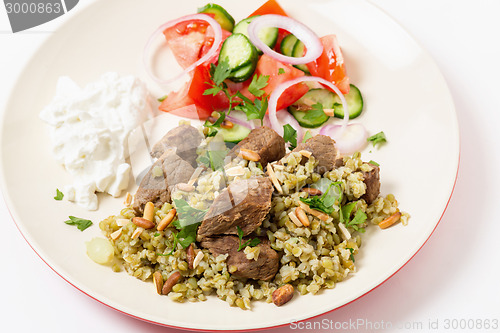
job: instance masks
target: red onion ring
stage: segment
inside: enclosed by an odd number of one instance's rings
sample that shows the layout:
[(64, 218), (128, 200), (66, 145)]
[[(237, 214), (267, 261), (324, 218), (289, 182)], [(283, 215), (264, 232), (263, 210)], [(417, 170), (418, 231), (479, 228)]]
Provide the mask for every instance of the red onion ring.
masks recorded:
[[(205, 14), (195, 14), (189, 15), (165, 23), (156, 29), (150, 37), (145, 47), (143, 55), (143, 60), (145, 68), (149, 76), (158, 83), (161, 84), (166, 85), (177, 80), (186, 74), (187, 74), (206, 61), (211, 59), (217, 51), (222, 41), (222, 29), (219, 23), (209, 16)], [(206, 21), (212, 28), (214, 32), (214, 41), (212, 46), (208, 52), (202, 57), (175, 76), (168, 79), (161, 79), (154, 74), (148, 64), (147, 54), (154, 40), (166, 29), (174, 26), (179, 23), (193, 20), (199, 20)]]
[(326, 125), (322, 127), (319, 133), (320, 134), (332, 137), (336, 142), (335, 146), (339, 150), (341, 154), (351, 154), (357, 151), (362, 150), (367, 143), (368, 134), (365, 128), (362, 124), (356, 123), (354, 124), (349, 124), (344, 131), (340, 134), (338, 133), (342, 130), (340, 125)]
[(249, 129), (253, 129), (251, 121), (250, 122), (250, 123), (232, 116), (226, 116), (225, 119), (230, 121), (235, 124), (245, 127)]
[[(294, 65), (301, 64), (305, 64), (315, 60), (323, 53), (323, 46), (317, 35), (313, 31), (303, 24), (291, 18), (279, 15), (269, 14), (260, 16), (254, 19), (248, 27), (248, 35), (252, 43), (264, 53), (281, 62)], [(305, 44), (307, 51), (303, 57), (289, 57), (274, 51), (263, 42), (262, 42), (258, 36), (259, 31), (263, 28), (267, 28), (269, 27), (277, 27), (288, 31), (296, 36), (301, 41)]]
[(344, 96), (336, 86), (332, 83), (322, 78), (313, 76), (303, 76), (283, 83), (274, 89), (269, 99), (268, 106), (269, 119), (271, 127), (279, 134), (283, 137), (283, 129), (280, 125), (276, 114), (277, 112), (276, 108), (278, 100), (285, 90), (294, 85), (303, 82), (311, 81), (314, 82), (318, 82), (326, 86), (335, 92), (339, 97), (342, 103), (344, 110), (344, 117), (342, 123), (340, 132), (338, 133), (338, 137), (341, 137), (348, 123), (349, 119), (349, 113), (347, 103)]

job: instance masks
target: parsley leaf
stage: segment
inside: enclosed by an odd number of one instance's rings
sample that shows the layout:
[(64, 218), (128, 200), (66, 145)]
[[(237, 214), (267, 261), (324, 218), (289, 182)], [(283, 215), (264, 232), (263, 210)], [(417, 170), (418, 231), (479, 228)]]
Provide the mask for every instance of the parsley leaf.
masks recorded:
[(355, 262), (354, 255), (354, 249), (352, 248), (346, 248), (350, 251), (351, 255), (350, 253), (350, 259), (353, 263)]
[(287, 142), (291, 143), (290, 144), (291, 149), (294, 149), (297, 145), (297, 131), (289, 124), (287, 124), (283, 126), (284, 130), (284, 134), (283, 137), (285, 141), (285, 143)]
[(268, 85), (269, 75), (254, 75), (248, 89), (250, 93), (257, 97), (261, 97), (265, 93), (262, 89), (266, 87)]
[(278, 71), (278, 75), (286, 74), (285, 73), (285, 72), (284, 68), (279, 68)]
[(220, 86), (223, 82), (224, 80), (228, 78), (231, 73), (231, 68), (230, 70), (228, 59), (226, 58), (223, 60), (218, 62), (218, 64), (215, 68), (213, 64), (212, 63), (211, 70), (213, 70), (212, 79), (214, 82), (216, 86)]
[(380, 165), (376, 162), (372, 160), (371, 160), (367, 163), (374, 165), (374, 166), (378, 166)]
[(320, 103), (315, 103), (317, 104), (313, 104), (311, 109), (307, 111), (303, 118), (304, 120), (308, 120), (312, 122), (316, 122), (321, 121), (322, 118), (326, 116), (323, 109), (323, 105)]
[(160, 102), (163, 102), (168, 96), (169, 95), (165, 95), (157, 99), (159, 103)]
[(307, 130), (302, 141), (304, 144), (308, 139), (312, 138), (312, 135), (310, 131), (308, 130)]
[(367, 141), (372, 143), (374, 147), (378, 144), (381, 144), (387, 142), (385, 134), (383, 131), (380, 132), (367, 138)]
[(357, 231), (364, 232), (365, 230), (364, 228), (360, 228), (359, 225), (364, 223), (367, 219), (367, 215), (361, 210), (357, 210), (352, 220), (350, 218), (353, 210), (357, 202), (351, 202), (341, 207), (340, 213), (340, 223), (344, 223), (346, 227), (351, 227)]
[(259, 238), (255, 238), (248, 240), (244, 243), (242, 243), (242, 241), (244, 233), (242, 229), (238, 226), (236, 226), (237, 230), (237, 234), (239, 239), (239, 243), (238, 250), (236, 251), (240, 251), (243, 249), (247, 246), (254, 247), (261, 243), (261, 241)]
[(93, 224), (92, 221), (85, 219), (80, 218), (72, 216), (68, 216), (70, 220), (65, 221), (66, 224), (71, 225), (76, 225), (79, 230), (83, 231), (89, 227)]
[[(329, 194), (330, 190), (332, 186), (339, 186), (339, 182), (335, 182), (330, 184), (325, 192), (321, 197), (315, 196), (308, 198), (300, 198), (301, 201), (309, 205), (310, 208), (318, 210), (323, 212), (327, 214), (331, 214), (336, 209), (332, 206), (341, 198), (334, 194)], [(341, 194), (343, 192), (340, 192), (340, 196)]]
[(241, 111), (246, 114), (248, 120), (258, 119), (261, 120), (261, 125), (263, 122), (263, 118), (267, 110), (268, 104), (268, 100), (266, 96), (261, 100), (257, 99), (253, 102), (239, 92), (237, 91), (236, 96), (242, 99), (242, 103), (233, 109)]
[(63, 199), (64, 195), (59, 189), (56, 189), (56, 196), (54, 198), (55, 200), (60, 201)]
[(191, 243), (195, 242), (197, 229), (206, 214), (207, 211), (193, 208), (183, 199), (174, 199), (174, 203), (177, 210), (178, 220), (174, 221), (173, 224), (179, 231), (174, 238), (174, 244), (173, 251), (175, 249), (177, 241), (183, 248), (187, 248)]

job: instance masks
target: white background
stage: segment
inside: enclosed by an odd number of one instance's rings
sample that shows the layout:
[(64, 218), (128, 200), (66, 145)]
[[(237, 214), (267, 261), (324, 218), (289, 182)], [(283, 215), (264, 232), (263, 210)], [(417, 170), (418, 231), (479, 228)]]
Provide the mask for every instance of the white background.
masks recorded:
[[(436, 61), (447, 81), (455, 102), (460, 126), (461, 160), (455, 191), (446, 212), (434, 233), (418, 254), (391, 279), (364, 297), (336, 311), (313, 320), (317, 322), (327, 320), (346, 325), (351, 321), (363, 320), (375, 325), (393, 326), (386, 332), (490, 332), (499, 330), (472, 329), (458, 330), (445, 329), (446, 320), (464, 319), (485, 320), (500, 320), (500, 227), (498, 191), (500, 184), (500, 147), (500, 18), (500, 0), (372, 0), (408, 30)], [(64, 281), (37, 256), (20, 234), (10, 216), (4, 202), (0, 200), (1, 235), (0, 248), (0, 326), (3, 332), (170, 332), (176, 331), (136, 320), (111, 309), (88, 297)], [(91, 1), (81, 0), (79, 5), (70, 13), (54, 21), (22, 33), (12, 34), (4, 8), (0, 4), (0, 110), (4, 111), (4, 106), (16, 77), (38, 45), (61, 23)], [(291, 332), (291, 328), (285, 327), (268, 332)], [(376, 331), (361, 327), (347, 331)], [(429, 329), (429, 320), (437, 325), (439, 329)], [(433, 163), (422, 156), (422, 163)], [(324, 332), (338, 331), (334, 326)]]

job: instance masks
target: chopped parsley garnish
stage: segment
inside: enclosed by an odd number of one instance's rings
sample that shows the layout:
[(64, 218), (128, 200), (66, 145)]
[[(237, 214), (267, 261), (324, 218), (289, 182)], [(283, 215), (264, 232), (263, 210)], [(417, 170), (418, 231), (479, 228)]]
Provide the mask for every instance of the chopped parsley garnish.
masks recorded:
[(247, 246), (253, 247), (256, 246), (261, 243), (261, 240), (259, 238), (255, 238), (248, 240), (244, 243), (242, 243), (242, 241), (244, 233), (242, 229), (238, 226), (236, 226), (239, 240), (239, 244), (238, 249), (237, 251), (241, 251), (243, 249)]
[(165, 95), (157, 99), (159, 103), (160, 102), (163, 102), (168, 96), (169, 95)]
[(264, 95), (265, 91), (261, 89), (263, 89), (268, 85), (269, 75), (254, 75), (248, 89), (250, 93), (257, 97), (261, 97)]
[(157, 231), (154, 235), (154, 237), (156, 237), (160, 236), (160, 233), (158, 232)]
[(179, 231), (176, 235), (174, 239), (174, 244), (176, 240), (184, 248), (186, 248), (192, 243), (196, 240), (196, 232), (198, 227), (206, 214), (207, 211), (203, 210), (196, 209), (190, 206), (185, 200), (181, 199), (174, 199), (174, 203), (177, 211), (178, 219), (172, 223)]
[[(334, 209), (333, 205), (338, 201), (340, 201), (340, 199), (337, 195), (333, 194), (329, 194), (332, 186), (336, 186), (340, 189), (340, 182), (331, 183), (328, 188), (325, 192), (321, 197), (315, 196), (308, 198), (300, 198), (301, 201), (307, 204), (310, 208), (318, 210), (323, 212), (329, 214), (333, 213)], [(343, 193), (340, 190), (339, 193)]]
[(71, 225), (76, 225), (79, 230), (83, 231), (89, 227), (93, 224), (92, 221), (85, 219), (80, 218), (72, 216), (68, 216), (70, 220), (65, 221), (66, 224)]
[(346, 248), (350, 251), (351, 255), (350, 253), (350, 260), (354, 263), (355, 261), (354, 256), (353, 252), (354, 254), (354, 249), (352, 248)]
[(304, 144), (308, 139), (312, 138), (312, 135), (310, 131), (308, 130), (307, 130), (302, 141)]
[(378, 144), (380, 145), (381, 144), (387, 142), (385, 134), (383, 131), (380, 132), (367, 138), (367, 141), (372, 143), (374, 147)]
[(56, 196), (54, 198), (55, 200), (60, 201), (63, 199), (64, 195), (59, 189), (56, 189)]
[[(260, 119), (263, 124), (263, 118), (267, 110), (268, 104), (268, 97), (264, 95), (266, 93), (262, 89), (268, 85), (269, 75), (254, 75), (249, 86), (249, 92), (258, 98), (252, 101), (239, 92), (232, 94), (229, 90), (227, 84), (223, 81), (228, 78), (231, 72), (227, 59), (224, 60), (219, 62), (217, 66), (211, 64), (211, 78), (214, 83), (206, 82), (212, 87), (205, 90), (203, 95), (216, 95), (220, 92), (223, 92), (228, 99), (229, 103), (228, 110), (228, 114), (234, 109), (244, 112), (247, 116), (247, 120)], [(209, 127), (216, 127), (220, 126), (221, 120), (220, 123), (209, 125)]]
[(350, 219), (353, 210), (357, 202), (351, 202), (341, 207), (340, 212), (340, 223), (344, 223), (346, 227), (351, 227), (357, 231), (364, 232), (365, 230), (364, 228), (360, 228), (359, 225), (364, 223), (367, 218), (366, 214), (361, 210), (357, 210), (352, 220)]
[(286, 74), (285, 73), (285, 72), (284, 68), (279, 68), (278, 71), (278, 75)]
[(285, 143), (288, 142), (290, 143), (290, 148), (293, 149), (297, 146), (297, 131), (289, 124), (287, 124), (283, 126), (284, 130), (284, 134), (283, 137), (285, 141)]
[(227, 150), (207, 150), (204, 155), (199, 158), (200, 163), (204, 164), (208, 167), (212, 169), (214, 171), (220, 169), (222, 169), (224, 165), (224, 161), (227, 154)]
[(374, 165), (374, 166), (378, 166), (380, 165), (376, 162), (372, 160), (371, 160), (367, 163)]
[(320, 122), (325, 115), (323, 108), (323, 105), (320, 103), (315, 103), (317, 104), (313, 104), (311, 109), (307, 111), (303, 118), (304, 120), (308, 120), (312, 122)]

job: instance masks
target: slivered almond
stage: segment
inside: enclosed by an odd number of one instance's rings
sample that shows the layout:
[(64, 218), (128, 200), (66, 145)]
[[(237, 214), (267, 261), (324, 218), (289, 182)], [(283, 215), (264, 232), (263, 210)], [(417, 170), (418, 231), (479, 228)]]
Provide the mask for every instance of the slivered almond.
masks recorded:
[(145, 229), (141, 227), (137, 227), (139, 228), (136, 228), (132, 235), (132, 239), (135, 239), (139, 237)]
[(157, 227), (158, 232), (159, 231), (163, 231), (166, 227), (168, 227), (173, 220), (176, 214), (176, 209), (174, 208), (169, 211), (169, 212), (160, 222)]
[(381, 229), (385, 229), (389, 227), (398, 221), (402, 215), (401, 212), (397, 212), (380, 222), (378, 225)]
[(350, 237), (352, 237), (350, 233), (343, 223), (339, 223), (338, 225), (340, 230), (344, 236), (345, 240), (348, 240), (352, 238)]
[(301, 227), (303, 226), (301, 222), (297, 217), (295, 213), (292, 210), (288, 215), (290, 219), (297, 227)]
[(115, 240), (119, 238), (121, 236), (122, 232), (122, 228), (119, 229), (114, 232), (110, 234), (111, 239)]
[(300, 207), (296, 207), (295, 212), (295, 214), (301, 223), (306, 227), (307, 227), (310, 225), (309, 220), (303, 209)]
[(228, 168), (226, 171), (226, 175), (233, 177), (237, 176), (241, 176), (245, 174), (245, 171), (243, 167), (241, 166), (233, 166), (235, 167)]
[(147, 202), (144, 208), (144, 211), (143, 218), (149, 221), (153, 222), (154, 220), (155, 211), (155, 207), (153, 203), (151, 202)]
[(201, 173), (203, 172), (204, 168), (205, 167), (200, 167), (196, 168), (190, 179), (187, 184), (191, 186), (193, 186), (196, 181), (197, 181)]
[(194, 191), (194, 186), (186, 183), (180, 183), (176, 185), (178, 190), (180, 190), (186, 192), (190, 192)]
[(330, 217), (326, 214), (317, 210), (313, 209), (312, 209), (306, 204), (302, 202), (299, 202), (300, 207), (307, 212), (312, 215), (318, 218), (323, 221), (327, 221), (329, 218)]
[(186, 260), (188, 263), (189, 270), (194, 268), (194, 262), (195, 256), (193, 244), (190, 244), (186, 250)]
[(305, 150), (302, 150), (298, 152), (303, 156), (307, 157), (307, 158), (311, 157), (312, 153), (309, 151)]
[(274, 172), (273, 167), (271, 164), (268, 164), (267, 169), (269, 176), (271, 180), (277, 191), (281, 194), (283, 194), (283, 191), (281, 186)]
[(315, 188), (305, 187), (300, 190), (303, 192), (305, 192), (312, 196), (318, 196), (322, 194), (322, 191), (318, 189)]
[(116, 219), (116, 224), (121, 227), (125, 226), (126, 225), (130, 222), (130, 219)]
[(332, 117), (334, 116), (334, 109), (323, 109), (324, 112), (327, 116)]
[(173, 286), (178, 282), (181, 277), (181, 274), (177, 271), (173, 273), (172, 273), (165, 282), (162, 288), (162, 293), (163, 295), (167, 295), (172, 289)]
[(260, 155), (256, 152), (248, 149), (242, 148), (241, 147), (239, 154), (237, 155), (244, 159), (249, 161), (253, 161), (256, 162), (260, 160)]
[(163, 278), (161, 273), (158, 271), (156, 271), (153, 275), (153, 280), (156, 290), (159, 295), (162, 295), (163, 282)]
[(124, 204), (126, 206), (130, 206), (130, 205), (132, 202), (132, 198), (133, 198), (131, 194), (128, 191), (125, 197)]
[(155, 225), (152, 221), (145, 219), (141, 217), (134, 217), (132, 220), (133, 223), (139, 227), (141, 227), (145, 229), (149, 229), (154, 227)]
[(196, 268), (204, 257), (204, 253), (200, 250), (199, 250), (194, 259), (193, 264), (193, 269)]

